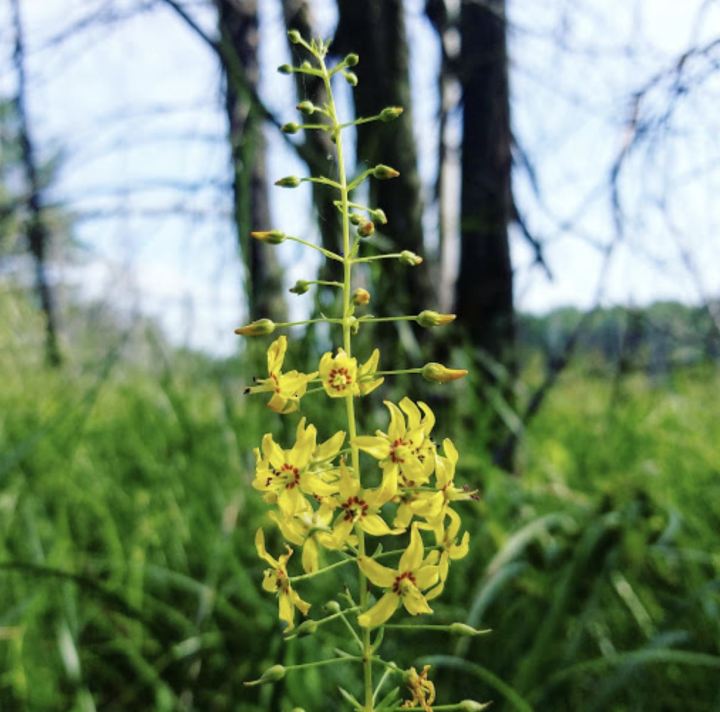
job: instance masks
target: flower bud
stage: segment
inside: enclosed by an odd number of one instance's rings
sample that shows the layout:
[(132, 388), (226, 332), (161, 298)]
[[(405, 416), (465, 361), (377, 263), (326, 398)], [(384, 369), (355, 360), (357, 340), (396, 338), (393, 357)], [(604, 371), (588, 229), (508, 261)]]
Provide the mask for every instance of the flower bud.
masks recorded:
[(378, 164), (372, 171), (372, 175), (376, 178), (382, 180), (396, 178), (401, 174), (397, 170), (393, 168), (383, 164)]
[(489, 630), (478, 630), (466, 624), (458, 622), (454, 622), (449, 627), (449, 632), (454, 635), (465, 636), (475, 636), (485, 634), (489, 632)]
[(387, 224), (387, 218), (385, 213), (382, 209), (378, 208), (376, 209), (370, 210), (370, 215), (373, 220), (383, 225)]
[(300, 68), (300, 69), (305, 70), (310, 70), (313, 68), (311, 63), (306, 60), (301, 63)]
[(301, 182), (300, 178), (296, 176), (288, 176), (280, 179), (275, 182), (276, 186), (288, 188), (294, 188), (299, 186)]
[(456, 319), (456, 314), (444, 314), (429, 310), (424, 310), (416, 318), (418, 324), (426, 328), (447, 325)]
[(295, 294), (300, 295), (304, 294), (308, 292), (310, 288), (310, 283), (305, 280), (297, 280), (294, 286), (288, 290)]
[(417, 266), (423, 262), (423, 258), (416, 254), (408, 250), (403, 250), (400, 254), (399, 258), (401, 262), (410, 266)]
[(341, 608), (340, 604), (334, 600), (329, 600), (324, 604), (324, 608), (328, 611), (332, 613), (336, 613), (340, 612)]
[(318, 625), (316, 621), (311, 619), (308, 619), (299, 625), (296, 630), (296, 634), (298, 637), (302, 637), (314, 634), (317, 631)]
[(293, 70), (292, 66), (288, 64), (281, 64), (277, 69), (278, 72), (282, 74), (292, 74)]
[(370, 237), (375, 231), (375, 224), (371, 221), (367, 220), (362, 222), (359, 226), (357, 230), (357, 234), (361, 237)]
[(251, 237), (260, 241), (275, 245), (283, 242), (287, 237), (287, 235), (281, 231), (277, 230), (270, 230), (268, 231), (254, 231), (250, 233)]
[(346, 71), (348, 72), (343, 72), (343, 75), (350, 86), (355, 87), (358, 83), (358, 78), (355, 73), (351, 71)]
[(233, 333), (244, 336), (260, 336), (272, 334), (276, 328), (275, 324), (271, 319), (263, 318), (252, 322), (244, 326), (236, 328)]
[(480, 703), (474, 700), (463, 700), (459, 705), (458, 709), (462, 712), (479, 712), (488, 708), (491, 703)]
[(290, 42), (294, 44), (298, 44), (302, 41), (302, 37), (299, 31), (295, 29), (290, 29), (287, 34)]
[(297, 104), (296, 109), (302, 113), (306, 115), (311, 115), (318, 109), (312, 102), (308, 100), (304, 100)]
[(344, 62), (345, 65), (350, 67), (355, 66), (359, 63), (359, 56), (354, 53), (350, 53), (345, 57)]
[(384, 122), (388, 122), (397, 119), (404, 111), (403, 107), (395, 106), (390, 106), (384, 108), (379, 115), (380, 120)]
[(283, 665), (277, 664), (265, 670), (258, 680), (250, 681), (244, 683), (245, 686), (254, 686), (277, 682), (283, 679), (286, 673), (286, 669)]
[(281, 126), (281, 131), (288, 134), (294, 134), (299, 131), (301, 127), (295, 122), (288, 122)]
[[(425, 363), (422, 369), (421, 374), (424, 379), (430, 382), (441, 383), (447, 383), (465, 377), (469, 372), (465, 369), (450, 369), (442, 364), (435, 362)], [(465, 625), (457, 623), (452, 626)], [(456, 632), (456, 634), (464, 634), (462, 633)], [(453, 629), (451, 625), (451, 633)]]
[(370, 293), (366, 290), (362, 288), (358, 288), (354, 290), (352, 297), (353, 302), (356, 306), (367, 305), (370, 301), (371, 297)]
[(358, 213), (351, 213), (349, 217), (350, 222), (354, 225), (360, 225), (363, 220), (363, 216)]

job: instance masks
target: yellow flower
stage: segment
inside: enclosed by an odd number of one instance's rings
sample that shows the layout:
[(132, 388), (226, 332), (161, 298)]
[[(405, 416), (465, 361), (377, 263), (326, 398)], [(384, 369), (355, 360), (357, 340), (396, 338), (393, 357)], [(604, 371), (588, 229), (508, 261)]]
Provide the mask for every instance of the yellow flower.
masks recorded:
[(436, 465), (435, 469), (436, 487), (442, 494), (445, 507), (454, 501), (458, 501), (474, 499), (478, 499), (477, 490), (470, 490), (467, 486), (459, 489), (454, 483), (455, 470), (459, 457), (458, 452), (453, 443), (449, 438), (445, 438), (442, 444), (444, 456), (436, 455)]
[(273, 439), (272, 434), (267, 434), (263, 437), (261, 451), (256, 449), (256, 474), (252, 487), (265, 493), (265, 500), (271, 503), (276, 503), (285, 517), (290, 517), (306, 510), (307, 506), (303, 493), (310, 495), (319, 500), (337, 492), (337, 485), (328, 481), (332, 476), (333, 468), (324, 466), (337, 454), (344, 440), (345, 434), (342, 430), (320, 445), (316, 444), (317, 431), (314, 425), (305, 426), (305, 417), (298, 424), (295, 445), (289, 450), (282, 449)]
[(308, 383), (317, 376), (317, 371), (306, 375), (295, 370), (285, 373), (281, 371), (287, 348), (287, 336), (281, 336), (270, 345), (267, 352), (268, 378), (264, 379), (258, 379), (258, 385), (247, 388), (245, 393), (253, 393), (272, 392), (273, 394), (268, 404), (269, 408), (278, 413), (285, 414), (297, 411), (300, 398), (306, 393)]
[(286, 540), (291, 543), (302, 547), (302, 563), (305, 573), (311, 573), (319, 569), (319, 545), (328, 549), (338, 549), (329, 526), (333, 516), (333, 507), (323, 503), (316, 511), (307, 503), (306, 509), (289, 517), (282, 516), (275, 512), (270, 512), (269, 516), (277, 525)]
[(339, 492), (335, 499), (336, 503), (342, 511), (336, 520), (333, 530), (334, 539), (338, 547), (344, 546), (356, 523), (365, 532), (373, 536), (382, 536), (402, 533), (403, 529), (391, 529), (378, 513), (381, 506), (387, 502), (389, 498), (380, 490), (361, 489), (359, 479), (341, 464), (340, 471)]
[(434, 446), (429, 436), (436, 420), (430, 408), (423, 401), (416, 404), (408, 398), (403, 398), (399, 407), (388, 401), (384, 402), (390, 413), (390, 421), (387, 434), (377, 430), (375, 436), (358, 436), (354, 441), (359, 448), (379, 460), (383, 473), (382, 489), (391, 497), (397, 494), (399, 484), (405, 487), (414, 487), (422, 485), (429, 481), (434, 467)]
[(373, 584), (387, 590), (375, 605), (358, 617), (358, 622), (362, 627), (373, 628), (381, 625), (389, 619), (401, 604), (412, 615), (433, 612), (422, 592), (436, 584), (439, 578), (438, 565), (424, 563), (424, 549), (421, 536), (417, 527), (413, 525), (409, 545), (400, 558), (397, 569), (393, 570), (368, 557), (358, 557), (358, 564), (361, 570)]
[(286, 623), (288, 632), (294, 627), (294, 612), (296, 607), (305, 616), (308, 612), (311, 606), (301, 598), (291, 587), (287, 570), (287, 562), (294, 551), (287, 546), (287, 553), (276, 559), (268, 553), (265, 547), (265, 540), (263, 530), (258, 528), (255, 538), (255, 544), (259, 556), (273, 568), (265, 570), (262, 586), (265, 591), (278, 594), (279, 610), (279, 618)]
[(367, 395), (380, 386), (384, 381), (384, 377), (375, 377), (379, 361), (380, 351), (376, 348), (366, 362), (360, 366), (358, 376), (358, 384), (359, 394), (363, 396)]
[(320, 379), (327, 394), (331, 397), (344, 397), (349, 393), (354, 395), (358, 393), (357, 376), (357, 360), (353, 357), (348, 357), (346, 353), (342, 348), (338, 348), (336, 356), (332, 356), (331, 352), (325, 353), (321, 358), (319, 369)]
[(432, 527), (436, 542), (440, 549), (432, 552), (427, 560), (433, 563), (438, 562), (439, 582), (426, 596), (427, 600), (431, 600), (437, 597), (443, 592), (445, 583), (448, 577), (450, 560), (460, 560), (468, 554), (469, 548), (469, 534), (466, 530), (459, 543), (456, 543), (461, 524), (460, 516), (452, 509), (446, 509), (446, 515), (450, 520), (449, 526), (445, 529), (445, 516)]
[(415, 668), (411, 667), (406, 676), (406, 681), (409, 689), (412, 695), (411, 699), (404, 702), (402, 707), (411, 707), (420, 706), (426, 712), (432, 712), (431, 704), (435, 701), (436, 693), (434, 683), (428, 679), (428, 673), (431, 666), (426, 664), (419, 675)]

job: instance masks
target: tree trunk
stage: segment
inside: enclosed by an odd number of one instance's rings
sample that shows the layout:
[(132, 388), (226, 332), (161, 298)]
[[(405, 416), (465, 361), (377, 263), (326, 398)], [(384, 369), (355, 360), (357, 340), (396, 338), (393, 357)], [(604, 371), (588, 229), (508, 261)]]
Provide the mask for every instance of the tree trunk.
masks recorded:
[[(511, 141), (505, 11), (505, 0), (492, 0), (482, 3), (463, 0), (460, 20), (461, 42), (460, 77), (463, 93), (463, 126), (460, 229), (461, 233), (460, 264), (456, 290), (456, 310), (472, 346), (504, 366), (511, 375), (514, 371), (514, 335), (513, 288), (508, 233), (508, 226), (512, 218), (511, 171)], [(505, 428), (498, 415), (491, 428), (490, 445), (495, 446), (504, 440)], [(498, 388), (505, 399), (511, 401), (511, 382)], [(497, 387), (488, 374), (487, 386)]]
[(262, 116), (242, 87), (233, 81), (233, 69), (227, 58), (236, 59), (253, 89), (257, 89), (259, 75), (258, 54), (258, 29), (257, 0), (217, 0), (218, 19), (226, 86), (226, 111), (228, 119), (233, 171), (234, 216), (238, 242), (246, 269), (246, 287), (249, 319), (266, 317), (279, 321), (284, 320), (286, 312), (282, 289), (282, 274), (274, 248), (249, 237), (250, 231), (271, 228), (266, 173), (266, 151)]
[(47, 273), (47, 252), (51, 236), (46, 224), (43, 210), (42, 189), (33, 141), (31, 136), (27, 106), (24, 40), (19, 0), (11, 0), (15, 34), (14, 61), (17, 77), (17, 91), (15, 103), (19, 126), (19, 139), (23, 171), (27, 188), (27, 202), (26, 233), (29, 251), (33, 258), (35, 273), (35, 287), (45, 319), (45, 355), (50, 366), (60, 366), (62, 359), (58, 342), (56, 308), (53, 291)]
[[(392, 244), (392, 251), (407, 250), (424, 255), (421, 188), (412, 119), (407, 43), (402, 0), (338, 0), (340, 18), (333, 50), (345, 53), (352, 51), (360, 54), (360, 63), (355, 69), (360, 81), (353, 91), (357, 116), (372, 116), (385, 106), (400, 105), (406, 109), (399, 119), (388, 124), (374, 123), (359, 126), (357, 130), (357, 155), (361, 165), (370, 166), (380, 163), (388, 164), (400, 172), (400, 178), (384, 181), (370, 180), (370, 205), (384, 209), (388, 218), (387, 227), (377, 226), (381, 233), (387, 232)], [(373, 312), (377, 314), (411, 313), (434, 306), (427, 262), (415, 268), (402, 264), (385, 262), (383, 266), (382, 279), (374, 283)]]

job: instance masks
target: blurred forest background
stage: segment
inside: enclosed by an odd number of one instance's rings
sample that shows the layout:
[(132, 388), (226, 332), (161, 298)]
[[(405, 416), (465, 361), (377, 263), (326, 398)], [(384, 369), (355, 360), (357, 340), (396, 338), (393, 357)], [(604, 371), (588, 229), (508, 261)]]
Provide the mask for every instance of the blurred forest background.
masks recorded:
[[(401, 666), (432, 662), (442, 699), (492, 699), (497, 710), (720, 710), (720, 238), (720, 111), (720, 3), (714, 0), (152, 0), (4, 0), (0, 7), (0, 710), (26, 710), (330, 710), (334, 684), (353, 685), (333, 673), (300, 673), (272, 689), (241, 686), (268, 664), (313, 659), (334, 645), (332, 639), (280, 640), (274, 601), (260, 590), (261, 570), (251, 540), (265, 509), (251, 486), (253, 446), (278, 420), (241, 392), (262, 367), (262, 348), (237, 342), (231, 330), (251, 318), (303, 317), (333, 304), (323, 289), (298, 298), (287, 291), (298, 278), (315, 279), (318, 266), (286, 245), (273, 249), (249, 239), (249, 230), (276, 227), (335, 248), (338, 216), (322, 187), (270, 191), (272, 181), (287, 174), (332, 173), (331, 149), (321, 136), (289, 137), (278, 130), (306, 95), (319, 103), (318, 87), (276, 74), (277, 65), (294, 60), (284, 31), (334, 38), (334, 53), (359, 52), (358, 89), (338, 88), (345, 116), (364, 116), (398, 103), (407, 109), (399, 121), (353, 135), (354, 166), (388, 163), (401, 171), (399, 180), (373, 184), (369, 198), (390, 220), (372, 240), (425, 256), (422, 267), (361, 274), (377, 315), (434, 309), (458, 312), (457, 324), (438, 336), (402, 325), (377, 331), (386, 369), (440, 361), (472, 371), (461, 385), (398, 384), (441, 414), (436, 432), (459, 443), (461, 478), (483, 494), (465, 513), (472, 537), (470, 556), (455, 566), (436, 618), (492, 628), (493, 632), (470, 643), (428, 633), (385, 645)], [(330, 344), (326, 331), (294, 333), (293, 366), (308, 368)], [(379, 398), (363, 401), (364, 423), (383, 425)], [(321, 402), (307, 402), (308, 414), (330, 426)], [(336, 594), (319, 583), (305, 597), (318, 602)]]

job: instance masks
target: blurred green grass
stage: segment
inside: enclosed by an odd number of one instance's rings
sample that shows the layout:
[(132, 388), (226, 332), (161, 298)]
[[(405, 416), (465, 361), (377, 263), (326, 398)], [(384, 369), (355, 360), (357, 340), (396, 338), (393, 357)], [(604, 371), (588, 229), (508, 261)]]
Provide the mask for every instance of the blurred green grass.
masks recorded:
[[(280, 424), (261, 404), (240, 395), (249, 375), (237, 361), (220, 362), (168, 348), (151, 332), (130, 338), (111, 328), (101, 338), (78, 333), (72, 353), (103, 355), (74, 360), (61, 372), (43, 368), (33, 314), (16, 304), (3, 317), (0, 358), (0, 710), (288, 710), (300, 704), (310, 712), (334, 709), (334, 685), (354, 688), (348, 671), (313, 671), (291, 676), (274, 688), (246, 689), (241, 684), (269, 664), (323, 657), (343, 638), (281, 641), (274, 601), (260, 590), (261, 566), (251, 545), (256, 526), (269, 524), (258, 496), (249, 486), (253, 473), (252, 449), (265, 431), (287, 432), (295, 422)], [(464, 508), (463, 517), (472, 534), (471, 554), (453, 568), (446, 596), (435, 605), (437, 621), (465, 620), (494, 631), (470, 642), (427, 632), (386, 638), (386, 655), (403, 666), (433, 662), (441, 701), (469, 697), (494, 700), (498, 710), (720, 710), (720, 372), (713, 366), (686, 367), (655, 378), (640, 374), (618, 376), (581, 363), (564, 374), (525, 435), (519, 455), (520, 478), (492, 469), (469, 425), (481, 406), (464, 387), (453, 391), (459, 402), (438, 425), (436, 437), (451, 436), (460, 442), (460, 479), (480, 488), (482, 499)], [(302, 592), (315, 605), (337, 594), (337, 583), (319, 581)], [(380, 409), (378, 396), (363, 408), (371, 419)], [(327, 418), (318, 405), (309, 405), (316, 419)]]

